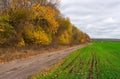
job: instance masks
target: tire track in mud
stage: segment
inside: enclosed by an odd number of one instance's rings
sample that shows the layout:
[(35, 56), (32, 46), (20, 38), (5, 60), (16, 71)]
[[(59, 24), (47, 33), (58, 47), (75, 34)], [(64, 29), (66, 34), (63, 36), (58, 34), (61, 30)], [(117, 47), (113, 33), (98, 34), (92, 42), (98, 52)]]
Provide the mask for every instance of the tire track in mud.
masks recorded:
[(98, 79), (98, 73), (99, 75), (98, 68), (98, 62), (95, 54), (95, 67), (96, 71), (95, 69), (96, 75), (96, 79)]
[(92, 60), (90, 62), (90, 67), (88, 79), (93, 79), (93, 69), (95, 60), (95, 56), (93, 51), (92, 53)]

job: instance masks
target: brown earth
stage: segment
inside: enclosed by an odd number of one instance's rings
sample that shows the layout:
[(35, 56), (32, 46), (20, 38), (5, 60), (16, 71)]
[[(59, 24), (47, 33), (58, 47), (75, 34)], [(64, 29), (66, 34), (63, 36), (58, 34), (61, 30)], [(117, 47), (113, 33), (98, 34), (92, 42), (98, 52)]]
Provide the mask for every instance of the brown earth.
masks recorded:
[(0, 64), (0, 79), (26, 79), (32, 75), (44, 69), (45, 68), (46, 68), (54, 64), (68, 55), (77, 50), (87, 45), (85, 45), (84, 43), (84, 45), (80, 45), (72, 47), (67, 48), (62, 50), (49, 52), (44, 54), (39, 55), (25, 60), (21, 60), (23, 61), (19, 60), (15, 61), (4, 64)]
[(92, 59), (90, 63), (90, 66), (89, 75), (88, 79), (93, 79), (93, 69), (95, 60), (94, 59), (95, 57), (93, 52), (92, 54)]

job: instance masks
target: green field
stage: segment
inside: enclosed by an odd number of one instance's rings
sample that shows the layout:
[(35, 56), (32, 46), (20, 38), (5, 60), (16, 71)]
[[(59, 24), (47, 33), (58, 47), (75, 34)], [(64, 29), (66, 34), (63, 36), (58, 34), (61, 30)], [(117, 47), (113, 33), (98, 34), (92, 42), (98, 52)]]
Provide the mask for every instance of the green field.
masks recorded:
[(37, 74), (32, 77), (32, 79), (120, 79), (120, 42), (106, 42), (100, 43), (98, 42), (94, 43), (81, 49), (80, 49), (74, 53), (67, 57), (63, 60), (54, 66), (48, 69), (45, 69), (44, 71)]

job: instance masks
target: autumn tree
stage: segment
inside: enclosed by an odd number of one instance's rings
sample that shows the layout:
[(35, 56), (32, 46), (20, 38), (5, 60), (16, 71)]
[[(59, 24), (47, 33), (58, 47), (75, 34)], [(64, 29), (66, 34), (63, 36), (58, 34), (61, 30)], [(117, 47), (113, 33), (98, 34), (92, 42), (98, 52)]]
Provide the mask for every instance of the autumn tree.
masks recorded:
[(72, 25), (69, 19), (70, 18), (61, 18), (58, 20), (59, 26), (58, 31), (56, 35), (56, 37), (59, 39), (57, 39), (59, 44), (70, 44), (71, 40), (72, 32)]
[(73, 26), (72, 29), (73, 36), (72, 37), (72, 44), (77, 44), (81, 43), (82, 35), (82, 31), (80, 31), (77, 27)]
[(53, 44), (59, 45), (63, 45), (78, 44), (91, 41), (90, 40), (90, 37), (85, 33), (81, 31), (72, 24), (69, 18), (67, 18), (63, 17), (60, 11), (57, 6), (58, 6), (60, 0), (0, 0), (0, 40), (0, 45), (10, 45), (20, 47), (20, 46), (33, 45), (42, 45), (40, 46), (47, 45), (55, 45)]
[(39, 5), (40, 4), (35, 4), (37, 5), (34, 5), (32, 9), (33, 11), (34, 17), (34, 21), (35, 25), (39, 25), (48, 33), (53, 33), (53, 34), (57, 32), (58, 24), (54, 18), (55, 12), (53, 8), (52, 10), (52, 8), (47, 6), (47, 7)]

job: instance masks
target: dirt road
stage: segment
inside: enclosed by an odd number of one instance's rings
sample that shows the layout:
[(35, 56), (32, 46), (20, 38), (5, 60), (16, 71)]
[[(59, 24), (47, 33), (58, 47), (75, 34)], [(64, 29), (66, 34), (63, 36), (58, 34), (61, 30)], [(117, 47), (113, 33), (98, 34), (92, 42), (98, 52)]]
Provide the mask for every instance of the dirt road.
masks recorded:
[(5, 64), (0, 64), (0, 79), (26, 79), (30, 76), (36, 73), (37, 72), (41, 71), (41, 70), (54, 64), (60, 60), (61, 59), (68, 55), (74, 51), (85, 46), (86, 45), (82, 45), (78, 46), (69, 48), (59, 51), (48, 53), (35, 57), (34, 58), (21, 61), (18, 61)]

